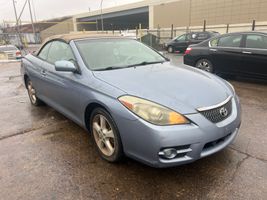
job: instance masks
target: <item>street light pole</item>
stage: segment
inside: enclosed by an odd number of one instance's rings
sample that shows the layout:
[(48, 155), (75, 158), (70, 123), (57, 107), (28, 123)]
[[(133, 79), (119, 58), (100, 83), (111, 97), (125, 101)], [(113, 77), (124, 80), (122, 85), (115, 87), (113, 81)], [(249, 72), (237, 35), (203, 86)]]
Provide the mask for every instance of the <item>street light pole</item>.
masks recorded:
[(103, 7), (103, 0), (101, 0), (101, 21), (102, 29), (102, 33), (104, 30), (103, 17), (103, 11), (102, 13)]

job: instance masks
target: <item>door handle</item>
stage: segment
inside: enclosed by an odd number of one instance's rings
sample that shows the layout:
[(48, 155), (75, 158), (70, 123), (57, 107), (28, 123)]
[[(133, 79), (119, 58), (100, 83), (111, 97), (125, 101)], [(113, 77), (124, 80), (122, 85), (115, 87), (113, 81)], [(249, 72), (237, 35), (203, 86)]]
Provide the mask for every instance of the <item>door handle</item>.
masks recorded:
[(210, 49), (210, 51), (217, 52), (219, 50), (215, 49)]
[(252, 54), (252, 52), (246, 51), (241, 52), (244, 54)]

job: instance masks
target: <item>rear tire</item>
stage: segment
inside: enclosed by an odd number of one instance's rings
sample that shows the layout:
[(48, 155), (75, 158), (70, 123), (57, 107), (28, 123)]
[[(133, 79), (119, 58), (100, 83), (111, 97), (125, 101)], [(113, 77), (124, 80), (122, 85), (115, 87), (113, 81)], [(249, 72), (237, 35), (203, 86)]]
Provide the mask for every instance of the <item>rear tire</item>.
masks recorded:
[(96, 108), (92, 113), (90, 119), (90, 132), (92, 133), (94, 140), (95, 145), (102, 159), (103, 159), (109, 162), (113, 163), (117, 162), (121, 160), (123, 156), (123, 149), (119, 132), (115, 123), (111, 116), (107, 111), (102, 108)]
[(37, 97), (35, 88), (34, 87), (32, 81), (28, 78), (26, 81), (26, 87), (28, 92), (29, 98), (32, 104), (32, 105), (36, 106), (40, 106), (45, 104)]
[(196, 63), (195, 67), (208, 72), (212, 73), (214, 72), (214, 68), (210, 60), (206, 59), (201, 59)]

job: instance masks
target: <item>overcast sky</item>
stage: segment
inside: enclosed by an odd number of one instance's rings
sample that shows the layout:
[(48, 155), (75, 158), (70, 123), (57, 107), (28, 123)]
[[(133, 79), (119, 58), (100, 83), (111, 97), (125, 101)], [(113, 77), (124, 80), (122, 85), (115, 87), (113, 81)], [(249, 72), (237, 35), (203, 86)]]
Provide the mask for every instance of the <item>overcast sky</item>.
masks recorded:
[[(90, 7), (90, 10), (96, 10), (100, 8), (100, 4), (101, 0), (31, 0), (35, 8), (37, 20), (41, 20), (69, 15), (77, 14), (83, 12), (88, 12)], [(12, 0), (0, 0), (0, 24), (3, 20), (8, 21), (14, 21), (15, 17), (14, 12)], [(132, 3), (133, 2), (142, 1), (140, 0), (103, 0), (103, 7), (110, 7), (122, 4)], [(25, 0), (15, 0), (17, 8), (18, 16), (23, 6), (25, 1)], [(30, 21), (30, 19), (28, 6), (27, 6), (23, 15), (22, 16), (22, 20)]]

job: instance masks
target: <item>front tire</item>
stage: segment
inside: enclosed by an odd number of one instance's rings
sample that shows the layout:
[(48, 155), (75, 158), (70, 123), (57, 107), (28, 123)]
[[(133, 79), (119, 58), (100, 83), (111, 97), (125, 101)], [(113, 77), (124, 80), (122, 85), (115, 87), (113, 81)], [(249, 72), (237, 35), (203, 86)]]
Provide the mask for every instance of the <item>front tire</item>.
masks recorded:
[(101, 157), (103, 159), (107, 161), (112, 163), (117, 162), (121, 160), (123, 156), (123, 150), (119, 132), (114, 121), (110, 115), (107, 111), (101, 108), (96, 108), (92, 113), (90, 119), (90, 129), (94, 139), (94, 142)]
[(197, 60), (199, 61), (197, 62), (195, 67), (211, 73), (215, 72), (214, 71), (214, 68), (210, 60), (206, 59), (199, 59), (201, 60)]
[(44, 104), (43, 103), (38, 97), (37, 98), (36, 91), (31, 80), (29, 79), (26, 80), (26, 85), (30, 101), (31, 101), (32, 105), (36, 106), (40, 106)]

